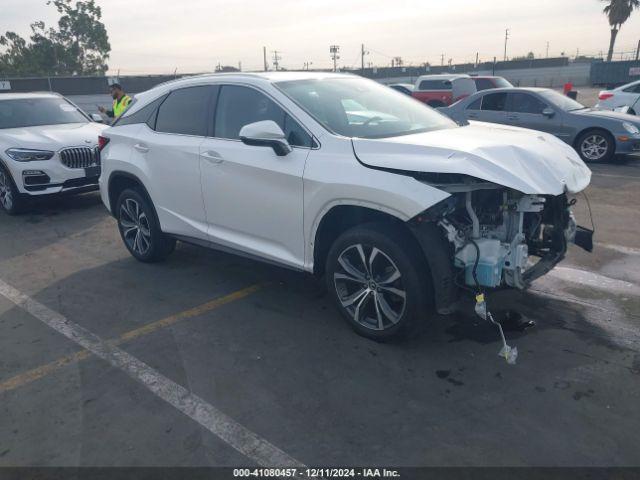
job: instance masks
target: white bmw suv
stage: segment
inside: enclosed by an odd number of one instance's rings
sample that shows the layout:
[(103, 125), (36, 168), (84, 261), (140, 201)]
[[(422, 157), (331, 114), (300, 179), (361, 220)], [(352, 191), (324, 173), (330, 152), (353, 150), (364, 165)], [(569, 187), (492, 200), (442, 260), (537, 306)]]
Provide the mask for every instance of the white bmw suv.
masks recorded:
[(27, 198), (62, 193), (78, 193), (97, 189), (100, 170), (97, 148), (98, 136), (107, 127), (89, 117), (67, 99), (55, 93), (0, 93), (0, 207), (10, 214), (18, 213), (24, 205)]
[(406, 332), (433, 307), (442, 313), (450, 309), (460, 290), (480, 291), (504, 286), (523, 289), (563, 258), (571, 241), (590, 249), (591, 231), (576, 226), (570, 207), (574, 200), (568, 196), (587, 187), (591, 173), (572, 148), (549, 134), (511, 127), (477, 123), (462, 127), (421, 103), (373, 81), (350, 75), (303, 72), (281, 72), (258, 74), (224, 74), (200, 76), (170, 82), (138, 95), (130, 109), (103, 135), (101, 190), (103, 202), (115, 217), (124, 243), (133, 256), (144, 263), (161, 260), (171, 253), (177, 240), (232, 252), (323, 276), (339, 310), (358, 333), (381, 341)]

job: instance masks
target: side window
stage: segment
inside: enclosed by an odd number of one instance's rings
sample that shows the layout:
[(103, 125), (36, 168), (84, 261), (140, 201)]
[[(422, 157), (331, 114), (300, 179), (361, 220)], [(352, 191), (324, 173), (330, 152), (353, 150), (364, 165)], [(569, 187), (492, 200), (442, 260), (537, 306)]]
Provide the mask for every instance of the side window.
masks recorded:
[(155, 115), (158, 107), (166, 97), (166, 95), (164, 95), (151, 102), (133, 114), (118, 118), (114, 123), (113, 126), (121, 126), (135, 124), (147, 123), (151, 129), (155, 127)]
[(624, 92), (629, 93), (640, 93), (640, 83), (636, 83), (638, 84), (632, 85), (630, 86), (625, 89), (624, 88)]
[(452, 90), (452, 85), (451, 81), (447, 80), (422, 80), (419, 85), (419, 90), (434, 90), (438, 91), (445, 90)]
[(506, 93), (493, 93), (491, 94), (484, 95), (482, 103), (482, 111), (503, 111), (505, 110), (507, 95)]
[(482, 97), (479, 97), (469, 105), (468, 105), (466, 109), (469, 110), (480, 110), (481, 108)]
[(277, 123), (285, 134), (289, 143), (294, 146), (311, 147), (312, 143), (311, 136), (279, 106), (265, 95), (252, 88), (240, 86), (224, 85), (218, 97), (215, 119), (215, 129), (214, 136), (219, 138), (238, 139), (241, 128), (248, 124), (260, 121), (271, 120)]
[(160, 106), (157, 113), (156, 126), (155, 130), (159, 132), (190, 135), (201, 136), (205, 136), (207, 132), (207, 123), (209, 103), (212, 88), (208, 86), (198, 86), (183, 88), (178, 90), (172, 91), (166, 99)]
[(547, 107), (544, 103), (532, 95), (525, 93), (512, 93), (510, 102), (509, 111), (513, 112), (531, 114), (542, 114), (542, 111)]
[(476, 87), (478, 91), (490, 89), (496, 88), (495, 87), (492, 81), (488, 79), (480, 78), (475, 78), (474, 80)]

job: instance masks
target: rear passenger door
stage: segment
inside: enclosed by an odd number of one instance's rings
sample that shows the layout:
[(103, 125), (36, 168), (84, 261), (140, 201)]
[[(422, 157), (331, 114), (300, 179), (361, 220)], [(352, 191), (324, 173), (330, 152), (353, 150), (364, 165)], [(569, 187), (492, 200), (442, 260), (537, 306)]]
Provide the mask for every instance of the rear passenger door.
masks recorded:
[(139, 138), (133, 149), (133, 155), (138, 159), (137, 163), (148, 174), (150, 193), (164, 232), (207, 240), (207, 226), (200, 185), (200, 147), (207, 132), (211, 98), (216, 89), (211, 86), (194, 86), (173, 90), (159, 106), (152, 121), (141, 129)]
[[(303, 174), (307, 157), (313, 144), (312, 136), (287, 112), (269, 96), (254, 87), (242, 85), (221, 85), (212, 124), (213, 134), (201, 144), (200, 155), (203, 195), (207, 216), (210, 240), (217, 244), (298, 268), (304, 263), (303, 217)], [(271, 147), (245, 145), (239, 138), (240, 129), (245, 125), (264, 120), (274, 120), (282, 129), (294, 151), (285, 156), (278, 156)]]
[(507, 99), (507, 93), (503, 92), (498, 92), (494, 93), (488, 93), (482, 96), (480, 107), (480, 110), (473, 112), (476, 114), (475, 118), (471, 117), (471, 118), (486, 122), (503, 124), (507, 123), (507, 120), (505, 111)]

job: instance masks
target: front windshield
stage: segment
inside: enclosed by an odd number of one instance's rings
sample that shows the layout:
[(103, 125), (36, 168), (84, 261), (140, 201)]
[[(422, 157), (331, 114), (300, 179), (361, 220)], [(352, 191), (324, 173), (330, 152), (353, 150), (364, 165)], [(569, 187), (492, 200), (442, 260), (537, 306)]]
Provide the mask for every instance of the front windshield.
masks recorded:
[(89, 121), (78, 109), (63, 98), (28, 98), (24, 99), (18, 99), (4, 100), (0, 101), (0, 129), (17, 128), (33, 126), (78, 123), (85, 123)]
[(564, 111), (572, 111), (586, 109), (587, 107), (563, 94), (552, 90), (545, 90), (539, 92), (541, 96), (554, 105), (560, 109)]
[(355, 77), (287, 81), (275, 83), (283, 92), (333, 133), (348, 137), (371, 138), (382, 138), (456, 127), (456, 124), (445, 116), (408, 96), (373, 81)]

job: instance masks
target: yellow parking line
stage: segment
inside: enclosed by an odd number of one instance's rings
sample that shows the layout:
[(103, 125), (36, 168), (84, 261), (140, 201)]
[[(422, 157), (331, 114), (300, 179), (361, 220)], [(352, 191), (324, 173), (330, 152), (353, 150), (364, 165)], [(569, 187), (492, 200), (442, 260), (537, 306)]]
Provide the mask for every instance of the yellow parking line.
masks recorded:
[[(244, 298), (261, 289), (263, 285), (257, 284), (234, 292), (201, 305), (170, 316), (124, 333), (108, 343), (115, 345), (119, 345), (128, 341), (136, 339), (172, 325), (180, 321), (198, 316), (216, 309), (222, 306)], [(16, 389), (46, 376), (66, 366), (89, 358), (92, 354), (87, 350), (81, 350), (72, 354), (64, 356), (51, 362), (15, 376), (4, 381), (0, 382), (0, 393)]]

